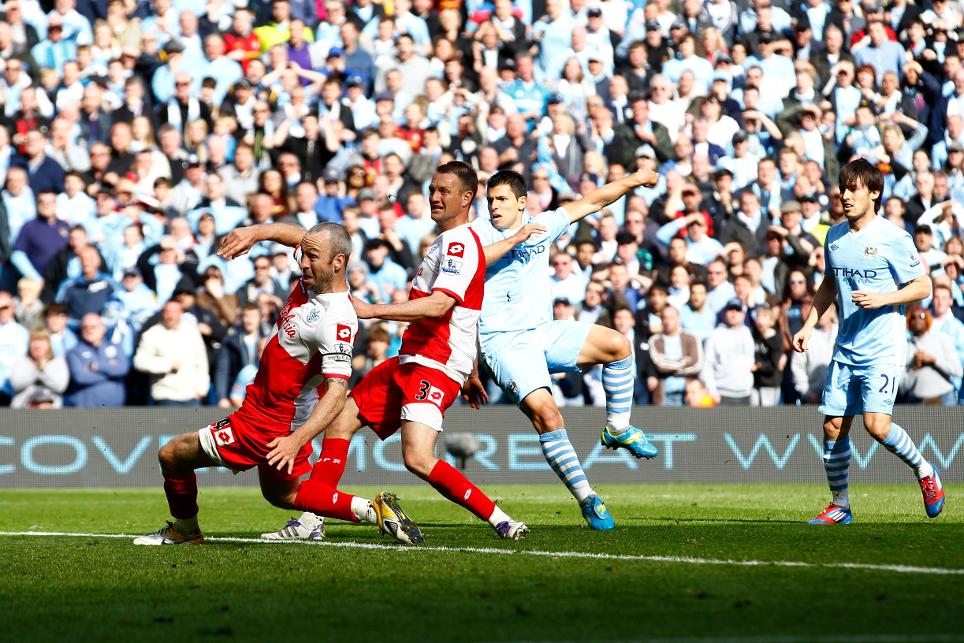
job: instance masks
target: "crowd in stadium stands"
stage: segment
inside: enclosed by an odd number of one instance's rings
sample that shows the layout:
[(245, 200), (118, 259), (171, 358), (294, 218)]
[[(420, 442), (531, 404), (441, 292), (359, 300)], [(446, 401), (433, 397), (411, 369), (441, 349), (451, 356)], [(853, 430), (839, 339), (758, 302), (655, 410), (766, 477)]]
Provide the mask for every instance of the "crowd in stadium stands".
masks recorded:
[[(935, 284), (933, 297), (907, 312), (911, 348), (899, 400), (956, 405), (962, 389), (964, 346), (964, 25), (958, 0), (613, 0), (260, 0), (6, 0), (0, 27), (0, 403), (21, 408), (139, 404), (239, 404), (299, 266), (287, 249), (266, 245), (231, 263), (215, 255), (221, 237), (238, 226), (271, 221), (343, 223), (355, 243), (348, 279), (354, 296), (371, 301), (404, 301), (412, 272), (434, 235), (425, 189), (436, 165), (451, 159), (466, 160), (480, 171), (476, 216), (486, 216), (485, 180), (499, 169), (518, 169), (530, 184), (529, 213), (552, 209), (639, 168), (657, 168), (662, 178), (656, 188), (642, 188), (570, 230), (552, 250), (553, 315), (609, 325), (632, 339), (638, 373), (636, 402), (700, 407), (718, 404), (808, 404), (818, 402), (835, 337), (835, 319), (828, 312), (803, 355), (789, 349), (825, 270), (822, 244), (830, 225), (844, 220), (836, 173), (854, 156), (866, 157), (885, 173), (882, 215), (910, 232)], [(398, 351), (403, 324), (377, 322), (365, 326), (356, 344), (356, 378)], [(556, 376), (553, 393), (561, 405), (603, 404), (599, 370)]]

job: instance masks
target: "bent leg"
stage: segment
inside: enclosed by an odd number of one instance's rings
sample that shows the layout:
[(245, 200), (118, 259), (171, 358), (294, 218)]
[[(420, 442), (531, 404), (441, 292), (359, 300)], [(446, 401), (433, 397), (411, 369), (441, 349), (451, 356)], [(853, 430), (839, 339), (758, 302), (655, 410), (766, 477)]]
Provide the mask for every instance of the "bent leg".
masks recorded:
[(164, 481), (164, 488), (171, 515), (175, 518), (180, 532), (187, 534), (197, 530), (197, 517), (199, 510), (197, 503), (197, 486), (195, 469), (217, 465), (203, 450), (197, 432), (190, 432), (178, 436), (167, 443), (159, 450), (158, 456)]
[(349, 396), (341, 412), (326, 430), (322, 446), (322, 451), (311, 473), (310, 479), (324, 484), (330, 487), (336, 487), (343, 475), (347, 462), (347, 457), (352, 437), (361, 427), (361, 423), (358, 417), (358, 408), (353, 398)]
[(626, 431), (629, 426), (631, 409), (635, 384), (635, 376), (631, 345), (628, 339), (613, 329), (594, 325), (589, 332), (579, 354), (578, 363), (581, 367), (603, 363), (602, 384), (606, 397), (607, 423), (611, 434), (618, 435)]
[(403, 460), (407, 469), (427, 482), (446, 498), (470, 511), (480, 519), (496, 526), (501, 522), (510, 518), (496, 506), (492, 500), (461, 473), (446, 462), (435, 457), (434, 450), (438, 435), (438, 431), (422, 423), (406, 420), (401, 427)]
[(529, 418), (540, 437), (540, 445), (547, 462), (559, 478), (567, 487), (580, 504), (596, 494), (590, 485), (576, 453), (569, 440), (562, 416), (549, 391), (543, 387), (527, 395), (519, 407)]
[(295, 495), (291, 500), (291, 506), (320, 517), (333, 517), (352, 522), (358, 522), (369, 517), (370, 504), (368, 500), (339, 491), (337, 486), (345, 470), (351, 438), (362, 426), (358, 416), (358, 407), (354, 399), (349, 396), (341, 412), (326, 430), (321, 453), (318, 460), (313, 467), (309, 479), (300, 483), (295, 489)]
[(198, 523), (197, 489), (195, 469), (218, 464), (202, 448), (199, 432), (182, 434), (176, 437), (160, 448), (158, 456), (164, 480), (164, 489), (170, 512), (174, 519), (174, 523), (168, 522), (166, 526), (151, 534), (135, 538), (132, 544), (139, 545), (199, 544), (205, 542)]
[(923, 457), (914, 442), (903, 428), (894, 422), (889, 414), (873, 412), (868, 412), (864, 414), (865, 427), (871, 436), (916, 472), (918, 480), (932, 475), (934, 469)]

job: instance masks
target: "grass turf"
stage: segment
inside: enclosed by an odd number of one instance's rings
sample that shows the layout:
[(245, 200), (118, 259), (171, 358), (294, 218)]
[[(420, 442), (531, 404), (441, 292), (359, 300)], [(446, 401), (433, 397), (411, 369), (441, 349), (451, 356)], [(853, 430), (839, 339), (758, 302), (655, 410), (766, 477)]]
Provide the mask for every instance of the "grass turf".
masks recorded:
[[(509, 513), (527, 521), (533, 532), (519, 543), (499, 541), (492, 530), (424, 485), (398, 489), (404, 508), (420, 523), (430, 546), (813, 563), (808, 566), (744, 566), (647, 560), (567, 558), (456, 551), (407, 551), (221, 542), (198, 547), (137, 547), (119, 539), (0, 536), (0, 640), (22, 641), (73, 640), (411, 640), (434, 641), (505, 640), (620, 640), (749, 637), (777, 640), (964, 640), (964, 576), (825, 566), (835, 561), (964, 569), (964, 519), (955, 502), (960, 486), (948, 485), (948, 510), (935, 522), (925, 518), (916, 484), (853, 486), (854, 525), (826, 529), (802, 524), (821, 509), (826, 491), (819, 485), (608, 485), (598, 488), (618, 522), (615, 532), (601, 533), (586, 530), (574, 502), (560, 485), (501, 486), (488, 489)], [(167, 510), (160, 490), (0, 491), (1, 530), (141, 534), (161, 526)], [(201, 489), (202, 525), (209, 536), (251, 537), (279, 527), (290, 514), (267, 506), (255, 489)], [(391, 544), (371, 527), (330, 522), (329, 541)]]

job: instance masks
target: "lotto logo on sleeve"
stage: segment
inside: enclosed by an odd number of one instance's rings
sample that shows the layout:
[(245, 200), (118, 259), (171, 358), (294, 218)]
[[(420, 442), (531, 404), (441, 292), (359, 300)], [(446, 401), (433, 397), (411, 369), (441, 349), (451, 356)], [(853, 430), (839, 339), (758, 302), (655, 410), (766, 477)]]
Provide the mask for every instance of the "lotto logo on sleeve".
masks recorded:
[(351, 335), (352, 331), (350, 326), (341, 324), (337, 324), (336, 329), (336, 336), (337, 340), (342, 342), (351, 343)]
[(219, 428), (216, 426), (212, 428), (212, 433), (217, 445), (222, 446), (226, 446), (234, 443), (235, 439), (233, 435), (233, 429), (229, 426), (223, 426)]
[(464, 243), (456, 242), (449, 244), (445, 254), (452, 257), (464, 258), (464, 253), (465, 248)]

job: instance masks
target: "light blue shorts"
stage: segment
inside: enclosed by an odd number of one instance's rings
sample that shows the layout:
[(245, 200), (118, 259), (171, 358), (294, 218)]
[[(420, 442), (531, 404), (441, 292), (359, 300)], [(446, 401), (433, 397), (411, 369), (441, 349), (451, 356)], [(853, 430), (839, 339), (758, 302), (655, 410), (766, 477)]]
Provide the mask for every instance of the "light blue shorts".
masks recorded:
[(511, 401), (518, 404), (528, 395), (538, 389), (551, 387), (550, 373), (578, 371), (577, 359), (593, 324), (574, 321), (555, 320), (535, 329), (517, 332), (490, 333), (481, 337), (481, 358), (497, 383)]
[(819, 412), (829, 417), (843, 417), (859, 415), (868, 412), (883, 413), (891, 416), (897, 392), (904, 370), (901, 366), (886, 364), (878, 364), (861, 367), (852, 366), (832, 360), (828, 369)]

